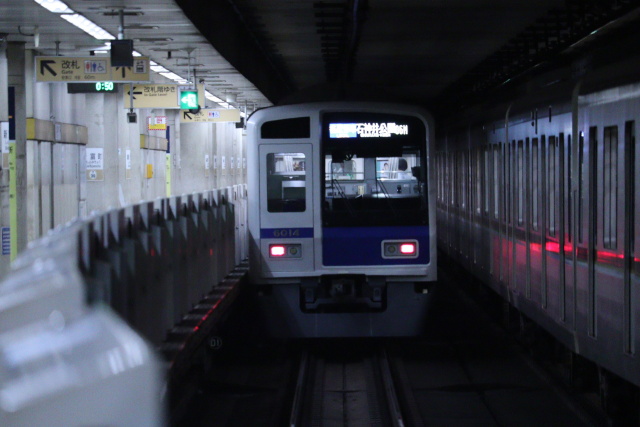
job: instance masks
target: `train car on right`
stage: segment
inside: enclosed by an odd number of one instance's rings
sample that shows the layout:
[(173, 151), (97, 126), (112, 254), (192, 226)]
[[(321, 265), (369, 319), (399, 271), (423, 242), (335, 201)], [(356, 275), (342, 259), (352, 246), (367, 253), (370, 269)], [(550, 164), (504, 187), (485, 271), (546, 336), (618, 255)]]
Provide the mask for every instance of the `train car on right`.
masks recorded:
[(640, 127), (640, 82), (630, 78), (632, 69), (639, 76), (639, 61), (635, 59), (627, 63), (606, 65), (576, 77), (575, 71), (548, 73), (529, 82), (528, 87), (517, 96), (503, 98), (501, 103), (485, 102), (477, 114), (450, 121), (437, 137), (436, 151), (438, 247), (483, 281), (520, 313), (548, 332), (570, 352), (571, 360), (587, 360), (595, 369), (604, 403), (608, 402), (611, 385), (618, 381), (630, 387), (639, 406), (640, 368), (640, 151), (636, 140)]

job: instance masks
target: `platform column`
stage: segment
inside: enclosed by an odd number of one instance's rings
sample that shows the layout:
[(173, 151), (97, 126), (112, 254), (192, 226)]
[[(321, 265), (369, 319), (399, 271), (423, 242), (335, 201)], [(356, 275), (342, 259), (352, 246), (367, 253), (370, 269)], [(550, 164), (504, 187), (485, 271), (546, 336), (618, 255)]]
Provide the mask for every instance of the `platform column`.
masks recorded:
[[(2, 221), (2, 227), (10, 226), (10, 234), (11, 260), (15, 259), (18, 253), (25, 249), (27, 242), (27, 230), (26, 191), (27, 187), (26, 176), (26, 83), (25, 73), (26, 69), (25, 43), (19, 42), (11, 42), (7, 44), (8, 76), (8, 85), (11, 89), (9, 95), (9, 103), (14, 106), (15, 139), (10, 143), (11, 152), (10, 157), (9, 173), (5, 174), (3, 169), (2, 188), (0, 195), (3, 210)], [(5, 175), (8, 175), (8, 194), (5, 193)], [(6, 207), (9, 211), (8, 220), (6, 221)]]
[[(3, 36), (0, 40), (0, 118), (1, 128), (0, 132), (5, 132), (4, 138), (8, 139), (9, 103), (8, 59), (7, 55), (8, 43)], [(4, 162), (0, 161), (2, 168), (0, 171), (0, 228), (6, 231), (5, 227), (9, 227), (10, 220), (9, 213), (9, 206), (8, 169), (4, 170)], [(0, 277), (4, 276), (9, 269), (10, 263), (10, 255), (0, 255)], [(8, 156), (0, 154), (3, 158)]]

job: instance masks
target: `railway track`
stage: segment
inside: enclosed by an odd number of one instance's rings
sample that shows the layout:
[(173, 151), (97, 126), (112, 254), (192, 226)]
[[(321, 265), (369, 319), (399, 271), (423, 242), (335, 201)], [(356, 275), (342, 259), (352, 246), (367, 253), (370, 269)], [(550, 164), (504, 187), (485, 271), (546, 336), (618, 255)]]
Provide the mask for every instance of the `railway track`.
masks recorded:
[(401, 427), (406, 425), (397, 392), (398, 380), (394, 375), (385, 347), (379, 347), (343, 352), (336, 348), (326, 349), (305, 349), (302, 353), (289, 425), (293, 426), (392, 426)]

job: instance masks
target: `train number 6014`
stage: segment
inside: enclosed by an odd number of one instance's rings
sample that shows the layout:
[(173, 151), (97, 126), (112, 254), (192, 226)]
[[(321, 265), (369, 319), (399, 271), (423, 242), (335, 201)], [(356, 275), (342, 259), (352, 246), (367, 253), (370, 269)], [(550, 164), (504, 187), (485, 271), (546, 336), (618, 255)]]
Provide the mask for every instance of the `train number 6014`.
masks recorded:
[(273, 236), (277, 238), (280, 237), (299, 237), (300, 235), (300, 230), (298, 229), (277, 229), (273, 231)]

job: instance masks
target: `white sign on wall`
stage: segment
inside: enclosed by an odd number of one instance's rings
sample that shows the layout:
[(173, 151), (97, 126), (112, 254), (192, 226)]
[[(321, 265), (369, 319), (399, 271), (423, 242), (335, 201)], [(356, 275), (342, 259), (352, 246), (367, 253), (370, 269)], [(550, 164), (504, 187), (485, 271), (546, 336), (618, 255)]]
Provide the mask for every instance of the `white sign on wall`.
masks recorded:
[(222, 170), (225, 170), (226, 168), (226, 156), (222, 156)]
[(125, 150), (125, 178), (127, 179), (131, 179), (131, 151), (132, 150), (129, 149)]
[(214, 170), (218, 168), (218, 156), (216, 155), (214, 155), (213, 166)]
[(104, 181), (104, 165), (103, 148), (86, 148), (86, 176), (88, 181)]
[(0, 122), (0, 135), (1, 139), (0, 143), (0, 147), (2, 155), (2, 168), (7, 169), (9, 168), (9, 154), (10, 150), (9, 141), (9, 122)]

